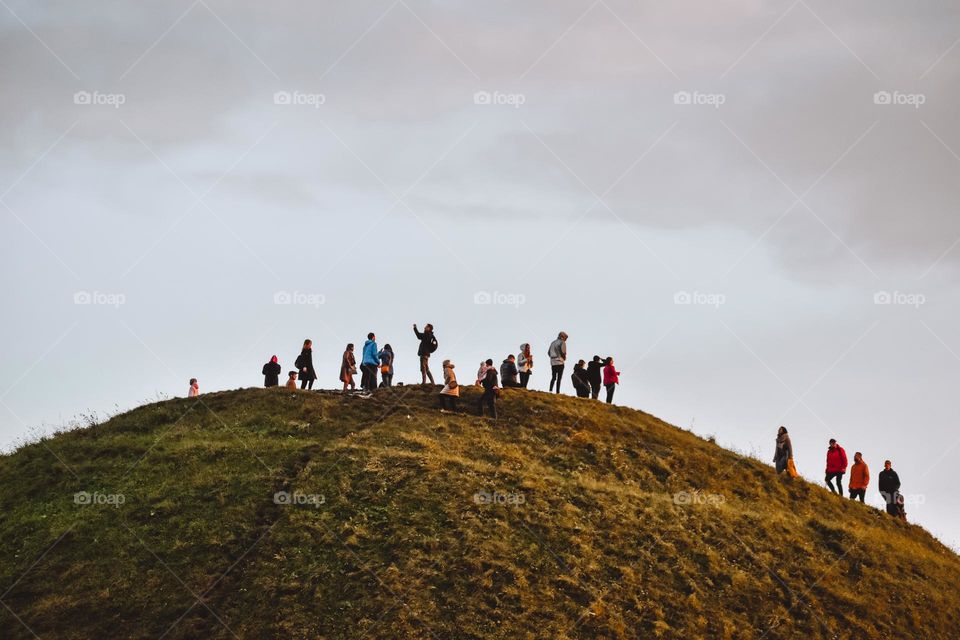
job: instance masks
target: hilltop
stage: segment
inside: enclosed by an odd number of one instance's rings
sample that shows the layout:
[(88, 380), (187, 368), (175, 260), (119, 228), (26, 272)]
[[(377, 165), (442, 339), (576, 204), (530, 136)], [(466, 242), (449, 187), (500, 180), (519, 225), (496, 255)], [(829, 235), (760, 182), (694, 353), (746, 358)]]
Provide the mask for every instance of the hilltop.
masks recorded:
[[(508, 639), (531, 638), (950, 638), (960, 629), (960, 559), (924, 530), (800, 480), (785, 483), (767, 466), (633, 409), (533, 391), (505, 390), (498, 421), (438, 413), (434, 391), (399, 386), (364, 398), (329, 392), (244, 389), (149, 404), (84, 429), (56, 434), (0, 458), (0, 625), (6, 638), (365, 638)], [(478, 391), (466, 387), (460, 404), (472, 410)]]

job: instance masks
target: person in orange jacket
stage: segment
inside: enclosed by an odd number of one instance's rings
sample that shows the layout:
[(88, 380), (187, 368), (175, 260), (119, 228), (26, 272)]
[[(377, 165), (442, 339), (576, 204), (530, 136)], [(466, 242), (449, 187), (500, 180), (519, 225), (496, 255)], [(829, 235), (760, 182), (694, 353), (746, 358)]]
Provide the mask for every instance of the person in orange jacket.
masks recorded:
[(859, 499), (863, 503), (867, 486), (868, 486), (870, 477), (868, 465), (863, 461), (861, 452), (855, 452), (854, 462), (850, 469), (849, 485), (848, 486), (850, 499), (854, 500)]

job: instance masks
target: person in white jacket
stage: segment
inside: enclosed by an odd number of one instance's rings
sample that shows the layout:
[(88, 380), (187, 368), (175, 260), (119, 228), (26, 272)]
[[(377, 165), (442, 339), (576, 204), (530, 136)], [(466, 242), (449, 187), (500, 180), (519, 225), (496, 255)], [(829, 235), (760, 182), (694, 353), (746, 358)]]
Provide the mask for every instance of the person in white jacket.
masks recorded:
[(532, 373), (533, 363), (533, 359), (531, 347), (529, 343), (525, 343), (520, 346), (517, 361), (519, 371), (520, 385), (523, 388), (527, 388), (529, 379)]
[(456, 412), (459, 393), (459, 388), (454, 370), (455, 366), (450, 360), (444, 360), (442, 364), (443, 372), (444, 385), (440, 393), (441, 411), (445, 411)]
[(561, 331), (556, 339), (549, 346), (547, 354), (550, 358), (551, 370), (551, 375), (550, 390), (552, 393), (556, 382), (556, 393), (560, 393), (560, 386), (564, 369), (565, 361), (567, 357), (567, 353), (566, 342), (568, 338), (568, 333)]

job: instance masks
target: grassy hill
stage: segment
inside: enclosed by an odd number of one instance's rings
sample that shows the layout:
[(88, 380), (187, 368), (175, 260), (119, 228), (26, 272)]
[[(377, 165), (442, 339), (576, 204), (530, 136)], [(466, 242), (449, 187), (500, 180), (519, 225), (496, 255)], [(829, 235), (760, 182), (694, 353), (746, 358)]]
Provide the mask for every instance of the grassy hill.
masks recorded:
[[(639, 411), (537, 392), (505, 391), (499, 422), (437, 412), (434, 392), (409, 387), (382, 391), (367, 399), (325, 392), (248, 389), (149, 404), (100, 424), (41, 440), (0, 459), (0, 636), (10, 638), (421, 638), (955, 638), (960, 628), (960, 559), (925, 531), (801, 481), (784, 482), (766, 465), (734, 453)], [(461, 403), (472, 408), (478, 392), (466, 388)]]

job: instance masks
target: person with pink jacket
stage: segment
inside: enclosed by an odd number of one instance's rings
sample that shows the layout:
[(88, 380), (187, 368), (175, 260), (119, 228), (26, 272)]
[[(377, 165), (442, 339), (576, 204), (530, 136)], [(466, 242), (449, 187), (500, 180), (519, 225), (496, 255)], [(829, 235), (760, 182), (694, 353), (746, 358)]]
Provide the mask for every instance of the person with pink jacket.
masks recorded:
[(619, 381), (620, 372), (615, 369), (614, 362), (612, 357), (607, 357), (603, 369), (603, 383), (607, 392), (606, 401), (608, 404), (612, 403), (614, 392)]

